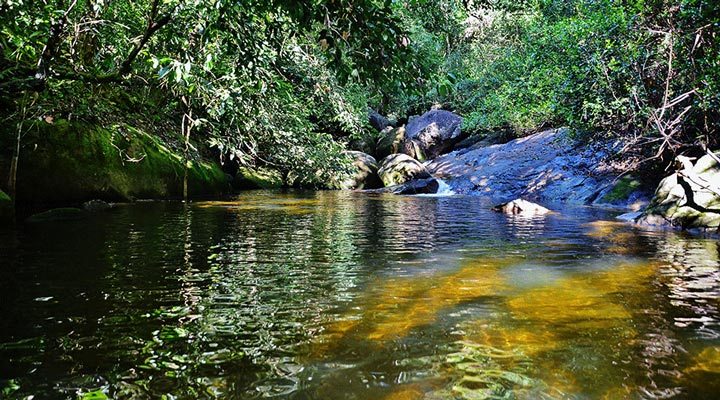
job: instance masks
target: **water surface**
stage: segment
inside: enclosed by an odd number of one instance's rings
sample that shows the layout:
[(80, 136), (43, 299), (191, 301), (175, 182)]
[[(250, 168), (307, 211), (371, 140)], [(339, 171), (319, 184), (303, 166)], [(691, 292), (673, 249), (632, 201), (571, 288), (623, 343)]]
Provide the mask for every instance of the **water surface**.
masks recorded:
[(558, 207), (559, 215), (531, 218), (509, 217), (489, 211), (490, 204), (477, 197), (405, 197), (336, 192), (248, 192), (226, 202), (163, 202), (123, 205), (83, 220), (26, 224), (0, 233), (0, 397), (48, 399), (78, 398), (153, 399), (157, 398), (406, 399), (518, 399), (715, 398), (720, 391), (720, 247), (716, 239), (642, 230), (613, 222), (614, 214), (599, 209)]

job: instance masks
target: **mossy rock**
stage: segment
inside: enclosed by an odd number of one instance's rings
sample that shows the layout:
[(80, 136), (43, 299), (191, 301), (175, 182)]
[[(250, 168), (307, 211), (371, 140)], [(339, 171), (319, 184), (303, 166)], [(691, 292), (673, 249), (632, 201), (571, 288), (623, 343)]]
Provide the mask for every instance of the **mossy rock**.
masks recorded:
[(387, 157), (381, 162), (378, 174), (383, 183), (386, 187), (403, 184), (414, 179), (424, 179), (431, 178), (431, 176), (425, 167), (416, 160), (405, 154), (394, 154)]
[(633, 193), (640, 189), (642, 185), (640, 181), (633, 177), (623, 177), (615, 183), (612, 189), (605, 194), (601, 199), (600, 203), (607, 203), (612, 204), (628, 200)]
[[(117, 125), (105, 128), (89, 124), (62, 120), (52, 124), (41, 123), (36, 129), (30, 130), (23, 141), (18, 171), (18, 201), (25, 203), (41, 203), (45, 204), (79, 202), (92, 199), (115, 200), (127, 200), (135, 198), (165, 198), (182, 196), (184, 169), (182, 156), (172, 151), (156, 137), (129, 126)], [(191, 196), (223, 193), (227, 188), (227, 179), (218, 165), (203, 161), (190, 161), (188, 165), (188, 189)]]
[(246, 167), (239, 167), (234, 182), (235, 189), (276, 189), (284, 186), (284, 181), (281, 172), (269, 168), (259, 167), (248, 168)]

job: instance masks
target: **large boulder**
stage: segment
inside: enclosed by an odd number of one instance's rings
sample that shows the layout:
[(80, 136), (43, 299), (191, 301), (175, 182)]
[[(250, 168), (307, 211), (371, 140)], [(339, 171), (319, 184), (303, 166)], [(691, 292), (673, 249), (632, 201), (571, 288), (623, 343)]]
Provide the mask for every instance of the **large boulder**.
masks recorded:
[(386, 128), (391, 125), (390, 120), (373, 109), (369, 109), (369, 121), (370, 125), (378, 131), (382, 131)]
[(416, 160), (404, 154), (394, 154), (385, 158), (381, 163), (378, 173), (379, 176), (385, 186), (390, 186), (402, 184), (415, 179), (422, 179), (431, 178), (431, 176), (425, 167)]
[(461, 131), (462, 119), (461, 117), (451, 112), (443, 110), (432, 110), (419, 117), (416, 117), (410, 120), (406, 128), (406, 142), (415, 142), (405, 148), (412, 148), (417, 144), (427, 158), (431, 159), (452, 150), (453, 146), (464, 138)]
[(342, 189), (373, 189), (382, 187), (382, 183), (378, 175), (378, 167), (376, 159), (368, 154), (357, 151), (348, 151), (345, 153), (353, 159), (353, 163), (352, 164), (355, 170), (354, 174), (340, 185)]
[(709, 154), (699, 159), (694, 166), (688, 157), (679, 156), (677, 159), (682, 169), (662, 180), (649, 206), (635, 221), (640, 224), (659, 226), (670, 226), (685, 229), (698, 229), (714, 231), (720, 231), (720, 163), (718, 163), (718, 156)]

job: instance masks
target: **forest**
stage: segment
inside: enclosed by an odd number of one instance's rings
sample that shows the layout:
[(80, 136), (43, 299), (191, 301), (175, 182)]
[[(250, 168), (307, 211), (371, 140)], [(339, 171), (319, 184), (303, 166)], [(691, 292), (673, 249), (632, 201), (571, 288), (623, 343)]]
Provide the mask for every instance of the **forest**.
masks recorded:
[(643, 158), (645, 168), (663, 170), (677, 154), (696, 154), (718, 146), (719, 45), (715, 39), (720, 6), (711, 0), (652, 1), (576, 0), (492, 1), (453, 0), (363, 1), (83, 1), (4, 1), (0, 8), (1, 27), (0, 97), (3, 125), (3, 170), (9, 178), (4, 189), (12, 195), (19, 165), (11, 161), (27, 151), (22, 138), (60, 120), (90, 128), (114, 124), (140, 129), (183, 154), (185, 160), (207, 157), (240, 167), (269, 167), (280, 172), (287, 186), (331, 187), (350, 165), (342, 151), (377, 133), (368, 125), (368, 107), (401, 122), (434, 106), (463, 115), (462, 131), (479, 136), (500, 131), (517, 138), (546, 128), (566, 126), (588, 139), (610, 135), (620, 137), (627, 145), (624, 151)]

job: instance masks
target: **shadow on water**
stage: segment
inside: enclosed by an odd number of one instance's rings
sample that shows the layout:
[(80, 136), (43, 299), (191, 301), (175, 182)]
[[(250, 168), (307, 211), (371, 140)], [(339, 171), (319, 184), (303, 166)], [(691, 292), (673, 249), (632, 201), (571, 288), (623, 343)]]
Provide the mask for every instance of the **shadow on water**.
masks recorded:
[(0, 392), (2, 398), (77, 398), (153, 399), (166, 395), (178, 398), (408, 399), (577, 398), (713, 398), (720, 388), (720, 281), (718, 240), (644, 231), (615, 222), (604, 210), (568, 207), (559, 215), (529, 218), (509, 217), (489, 211), (490, 203), (471, 197), (407, 197), (335, 192), (251, 192), (224, 202), (150, 203), (122, 206), (81, 221), (22, 225), (14, 230), (0, 230), (0, 316)]

